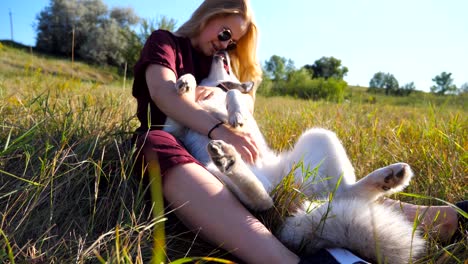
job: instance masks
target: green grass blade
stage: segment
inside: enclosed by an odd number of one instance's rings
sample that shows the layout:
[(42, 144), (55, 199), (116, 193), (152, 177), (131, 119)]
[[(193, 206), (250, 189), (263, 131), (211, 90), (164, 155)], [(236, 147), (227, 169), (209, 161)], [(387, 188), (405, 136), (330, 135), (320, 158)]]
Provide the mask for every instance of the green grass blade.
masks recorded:
[(2, 235), (5, 241), (5, 242), (7, 249), (8, 257), (11, 264), (13, 264), (15, 263), (14, 256), (12, 249), (9, 242), (8, 238), (5, 233), (4, 233), (2, 229), (0, 229), (0, 235)]
[[(34, 131), (43, 121), (41, 121), (37, 123), (32, 127), (24, 133), (19, 137), (12, 141), (11, 144), (6, 144), (3, 150), (0, 154), (1, 155), (7, 154), (8, 150), (12, 148), (10, 147), (20, 142), (25, 138), (33, 133)], [(10, 142), (10, 139), (8, 139), (8, 142)]]
[(35, 186), (43, 186), (43, 185), (34, 181), (28, 180), (24, 178), (20, 177), (5, 171), (1, 170), (0, 169), (0, 174), (3, 174), (9, 176), (18, 180), (26, 182)]
[[(153, 204), (153, 218), (156, 219), (162, 218), (164, 214), (164, 210), (162, 189), (162, 185), (160, 169), (157, 158), (153, 158), (148, 160), (148, 172), (150, 179), (151, 196)], [(153, 253), (151, 263), (154, 264), (158, 264), (165, 263), (166, 258), (165, 247), (165, 231), (164, 222), (159, 222), (161, 223), (156, 224), (153, 233)]]

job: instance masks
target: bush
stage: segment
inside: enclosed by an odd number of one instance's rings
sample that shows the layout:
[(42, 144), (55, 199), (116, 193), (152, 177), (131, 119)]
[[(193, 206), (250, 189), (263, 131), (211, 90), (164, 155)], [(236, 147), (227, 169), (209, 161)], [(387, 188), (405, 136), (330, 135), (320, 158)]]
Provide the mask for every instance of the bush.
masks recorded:
[(332, 78), (324, 79), (326, 78), (316, 78), (312, 79), (310, 74), (305, 68), (299, 69), (301, 70), (290, 71), (285, 81), (284, 80), (274, 81), (264, 75), (263, 81), (259, 87), (258, 91), (260, 95), (275, 96), (290, 96), (296, 98), (318, 100), (324, 100), (337, 102), (341, 102), (345, 99), (345, 94), (348, 88), (348, 84), (343, 80)]
[(344, 100), (346, 90), (348, 85), (345, 81), (332, 78), (326, 80), (323, 78), (316, 79), (308, 79), (299, 80), (287, 83), (287, 89), (286, 87), (287, 94), (298, 98), (307, 99), (318, 100), (323, 99), (328, 101), (341, 102)]

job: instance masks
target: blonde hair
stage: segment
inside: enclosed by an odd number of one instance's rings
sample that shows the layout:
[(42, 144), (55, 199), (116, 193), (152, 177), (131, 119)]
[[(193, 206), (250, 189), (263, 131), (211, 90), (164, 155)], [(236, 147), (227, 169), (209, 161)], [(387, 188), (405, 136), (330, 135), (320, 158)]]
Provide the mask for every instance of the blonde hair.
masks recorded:
[(234, 73), (241, 82), (250, 81), (255, 82), (255, 88), (252, 92), (252, 96), (254, 96), (256, 88), (260, 84), (262, 75), (262, 70), (256, 55), (257, 48), (258, 30), (254, 20), (253, 13), (250, 7), (248, 0), (205, 0), (194, 12), (189, 20), (182, 25), (175, 33), (180, 36), (191, 37), (197, 36), (203, 30), (205, 26), (211, 19), (222, 16), (235, 15), (240, 15), (248, 23), (248, 28), (245, 34), (238, 40), (236, 49), (229, 51), (231, 62), (231, 66)]

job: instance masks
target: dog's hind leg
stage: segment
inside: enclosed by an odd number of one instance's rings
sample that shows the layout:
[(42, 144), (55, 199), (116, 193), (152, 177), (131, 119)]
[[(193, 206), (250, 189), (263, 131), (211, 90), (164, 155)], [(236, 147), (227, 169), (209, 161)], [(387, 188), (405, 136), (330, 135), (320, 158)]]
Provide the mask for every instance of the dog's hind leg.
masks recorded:
[(340, 195), (343, 196), (356, 197), (363, 198), (370, 201), (376, 201), (380, 196), (389, 195), (401, 191), (408, 185), (413, 175), (409, 165), (405, 163), (397, 163), (376, 170), (371, 173), (352, 185), (343, 186)]
[(273, 206), (273, 202), (267, 191), (262, 184), (241, 158), (239, 154), (232, 145), (230, 145), (220, 140), (213, 140), (208, 144), (207, 149), (213, 162), (221, 174), (221, 175), (215, 172), (213, 173), (230, 188), (246, 206), (253, 210), (265, 210), (270, 208)]
[[(308, 130), (301, 135), (294, 147), (284, 159), (287, 160), (287, 165), (292, 167), (296, 164), (303, 164), (306, 172), (311, 170), (311, 176), (305, 177), (305, 180), (310, 183), (306, 185), (305, 193), (307, 195), (326, 196), (335, 189), (338, 182), (340, 182), (340, 187), (337, 192), (341, 191), (341, 186), (353, 185), (356, 181), (353, 167), (348, 157), (344, 148), (335, 133), (326, 129), (316, 128)], [(300, 168), (295, 170), (296, 180), (304, 178), (304, 169)]]

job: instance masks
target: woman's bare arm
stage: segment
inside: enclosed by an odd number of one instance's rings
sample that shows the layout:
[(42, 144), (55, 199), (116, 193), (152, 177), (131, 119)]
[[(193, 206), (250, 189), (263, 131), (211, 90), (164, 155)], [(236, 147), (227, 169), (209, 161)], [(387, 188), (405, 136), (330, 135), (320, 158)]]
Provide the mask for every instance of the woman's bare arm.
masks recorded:
[[(174, 88), (176, 80), (176, 77), (173, 71), (161, 65), (153, 64), (148, 66), (146, 73), (146, 78), (151, 98), (158, 108), (168, 116), (187, 127), (196, 131), (204, 135), (208, 134), (209, 130), (220, 122), (215, 117), (203, 109), (193, 100), (183, 96), (179, 96)], [(237, 131), (231, 130), (224, 126), (220, 126), (211, 133), (212, 138), (222, 140), (233, 145), (241, 155), (245, 161), (252, 162), (257, 158), (258, 152), (255, 142), (249, 132)]]
[(200, 133), (206, 135), (211, 127), (218, 123), (219, 121), (200, 107), (198, 104), (186, 97), (178, 95), (175, 88), (176, 77), (173, 71), (161, 65), (152, 64), (147, 67), (146, 74), (146, 78), (151, 98), (156, 105), (168, 116), (187, 127)]

